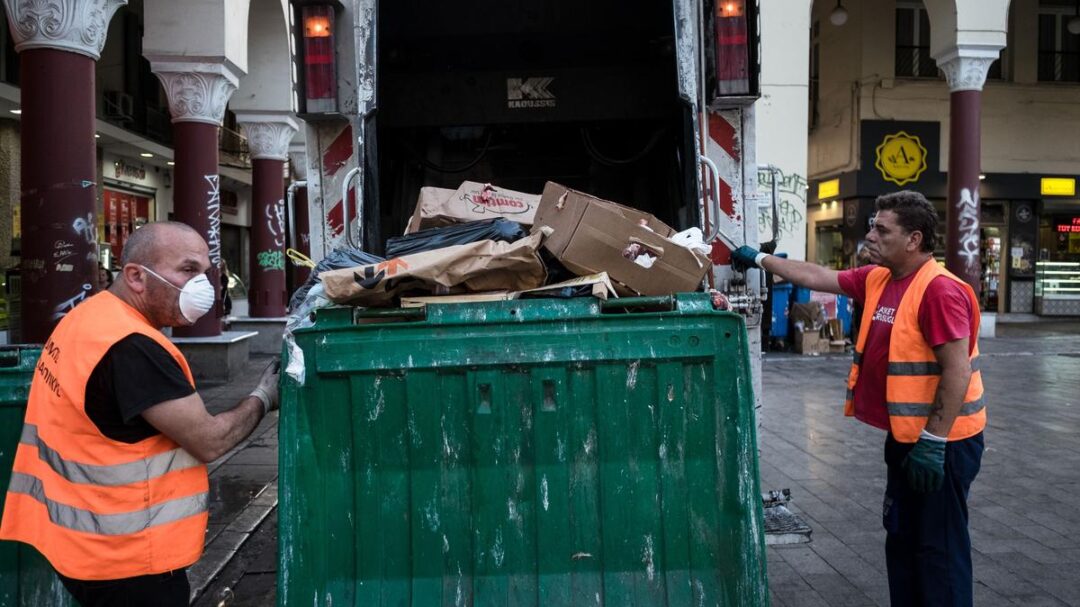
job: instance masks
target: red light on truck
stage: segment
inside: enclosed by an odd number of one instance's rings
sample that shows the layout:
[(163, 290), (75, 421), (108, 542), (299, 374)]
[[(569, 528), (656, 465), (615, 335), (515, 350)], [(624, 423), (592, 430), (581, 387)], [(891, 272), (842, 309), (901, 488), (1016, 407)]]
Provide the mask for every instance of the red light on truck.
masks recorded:
[(333, 6), (316, 4), (302, 6), (301, 11), (303, 38), (305, 113), (310, 114), (333, 112), (337, 111), (337, 86), (334, 29), (335, 11)]
[(751, 93), (750, 78), (750, 50), (748, 44), (748, 24), (745, 13), (745, 0), (722, 0), (716, 4), (715, 15), (716, 55), (716, 76), (719, 95), (746, 95)]

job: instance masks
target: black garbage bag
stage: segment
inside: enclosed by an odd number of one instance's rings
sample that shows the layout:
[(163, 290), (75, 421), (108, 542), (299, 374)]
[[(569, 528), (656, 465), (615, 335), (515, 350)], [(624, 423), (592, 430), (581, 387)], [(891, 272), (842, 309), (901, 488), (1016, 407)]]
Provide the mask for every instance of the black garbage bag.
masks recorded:
[(443, 227), (421, 230), (411, 234), (389, 238), (386, 243), (386, 255), (391, 258), (458, 245), (468, 244), (484, 240), (491, 240), (511, 243), (526, 237), (528, 234), (521, 224), (502, 218), (474, 221)]
[(330, 253), (315, 266), (306, 282), (294, 292), (290, 299), (289, 306), (290, 313), (295, 312), (304, 302), (309, 292), (313, 286), (319, 283), (319, 273), (329, 270), (342, 269), (382, 262), (384, 258), (368, 253), (353, 247), (339, 247)]

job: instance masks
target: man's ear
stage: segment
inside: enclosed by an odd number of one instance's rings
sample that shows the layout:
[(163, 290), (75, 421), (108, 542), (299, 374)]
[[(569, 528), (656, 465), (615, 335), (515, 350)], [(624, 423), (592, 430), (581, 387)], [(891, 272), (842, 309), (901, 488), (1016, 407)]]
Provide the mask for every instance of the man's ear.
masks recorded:
[(130, 263), (124, 266), (121, 271), (121, 275), (127, 287), (134, 293), (141, 294), (147, 290), (147, 282), (150, 277), (148, 273), (136, 264)]
[(907, 245), (907, 250), (912, 252), (916, 251), (920, 251), (923, 239), (923, 233), (917, 230), (910, 233)]

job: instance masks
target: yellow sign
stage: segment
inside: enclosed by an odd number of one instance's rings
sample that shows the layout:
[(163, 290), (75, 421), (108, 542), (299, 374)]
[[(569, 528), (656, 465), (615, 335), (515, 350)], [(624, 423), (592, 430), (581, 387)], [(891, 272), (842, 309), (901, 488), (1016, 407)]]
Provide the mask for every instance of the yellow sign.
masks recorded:
[(901, 131), (894, 134), (886, 135), (881, 144), (877, 146), (875, 167), (881, 172), (885, 180), (901, 185), (916, 182), (927, 167), (926, 159), (927, 151), (918, 137)]
[(21, 238), (21, 206), (20, 201), (16, 200), (12, 202), (13, 215), (12, 234), (12, 238)]
[(1075, 196), (1076, 192), (1076, 180), (1073, 178), (1063, 178), (1043, 177), (1041, 179), (1040, 194), (1046, 196)]
[(837, 197), (840, 192), (840, 186), (838, 177), (830, 180), (825, 181), (818, 183), (818, 197), (819, 201), (825, 199)]

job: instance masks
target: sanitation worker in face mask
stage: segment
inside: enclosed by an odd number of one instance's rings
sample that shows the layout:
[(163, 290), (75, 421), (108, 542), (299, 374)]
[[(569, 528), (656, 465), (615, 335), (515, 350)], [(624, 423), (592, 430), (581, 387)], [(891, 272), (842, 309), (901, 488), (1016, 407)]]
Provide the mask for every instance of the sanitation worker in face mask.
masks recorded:
[(883, 513), (890, 594), (892, 606), (972, 606), (972, 568), (967, 505), (968, 490), (980, 467), (986, 418), (981, 374), (978, 368), (979, 305), (972, 288), (934, 261), (937, 217), (935, 209), (920, 193), (904, 191), (878, 197), (876, 217), (865, 241), (872, 264), (840, 273), (814, 264), (783, 259), (744, 246), (733, 253), (733, 264), (761, 267), (788, 280), (821, 291), (847, 294), (865, 306), (848, 380), (845, 414), (888, 432), (884, 448), (887, 476)]
[(84, 606), (188, 606), (190, 589), (185, 569), (201, 557), (207, 522), (208, 478), (205, 464), (221, 456), (246, 437), (278, 401), (276, 365), (268, 367), (255, 390), (228, 411), (211, 416), (197, 391), (185, 356), (160, 332), (161, 327), (191, 325), (214, 305), (214, 291), (205, 273), (210, 267), (207, 243), (187, 225), (169, 222), (145, 225), (129, 238), (123, 250), (120, 273), (111, 288), (88, 299), (62, 318), (45, 345), (32, 381), (25, 420), (0, 525), (0, 539), (21, 541), (34, 546), (47, 558), (70, 593)]

